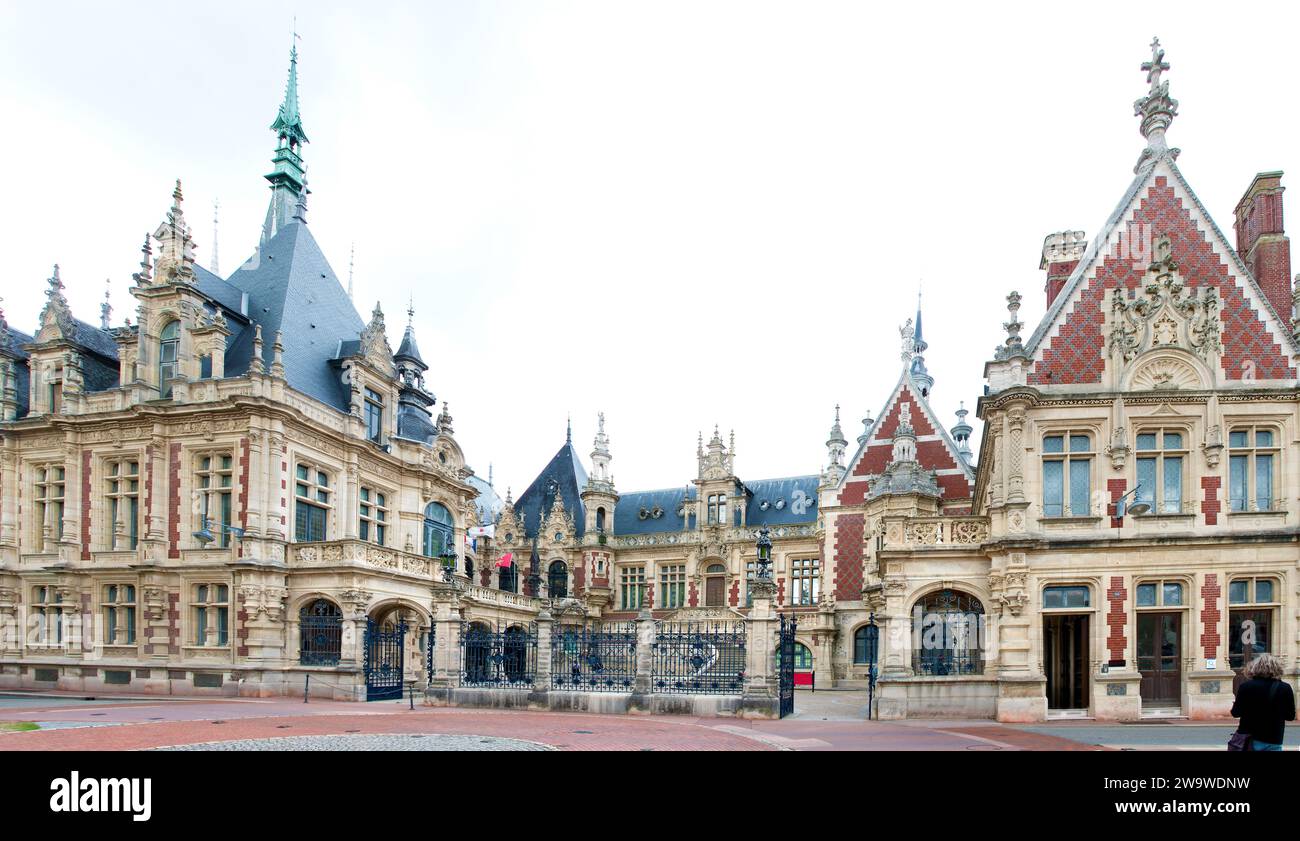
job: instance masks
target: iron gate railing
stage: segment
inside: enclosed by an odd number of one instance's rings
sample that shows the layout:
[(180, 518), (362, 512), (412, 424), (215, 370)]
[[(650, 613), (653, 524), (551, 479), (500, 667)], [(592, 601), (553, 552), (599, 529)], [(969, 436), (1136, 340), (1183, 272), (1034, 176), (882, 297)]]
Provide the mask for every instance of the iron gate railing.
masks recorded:
[(342, 628), (342, 615), (310, 615), (304, 612), (300, 617), (300, 664), (305, 665), (337, 665), (341, 658)]
[(368, 701), (401, 698), (403, 689), (405, 637), (407, 628), (405, 622), (399, 622), (389, 631), (369, 620), (367, 624), (363, 670), (366, 684)]
[(782, 718), (794, 712), (794, 706), (795, 641), (797, 622), (793, 616), (787, 621), (786, 615), (781, 615), (778, 636), (776, 656), (778, 676), (779, 714)]
[(555, 627), (551, 640), (552, 662), (552, 686), (557, 689), (617, 692), (631, 692), (635, 681), (637, 640), (636, 623), (630, 622), (578, 627)]
[(537, 668), (537, 636), (535, 626), (524, 627), (515, 625), (497, 632), (481, 622), (469, 626), (461, 625), (461, 646), (462, 652), (461, 685), (469, 687), (515, 686), (528, 688), (533, 685)]
[(744, 623), (673, 623), (663, 622), (658, 625), (657, 635), (652, 652), (652, 684), (654, 692), (696, 694), (740, 694), (744, 683), (746, 634)]
[(425, 660), (426, 686), (431, 686), (433, 682), (434, 672), (434, 655), (436, 643), (436, 635), (437, 627), (436, 623), (431, 625), (425, 636), (425, 644), (424, 648)]

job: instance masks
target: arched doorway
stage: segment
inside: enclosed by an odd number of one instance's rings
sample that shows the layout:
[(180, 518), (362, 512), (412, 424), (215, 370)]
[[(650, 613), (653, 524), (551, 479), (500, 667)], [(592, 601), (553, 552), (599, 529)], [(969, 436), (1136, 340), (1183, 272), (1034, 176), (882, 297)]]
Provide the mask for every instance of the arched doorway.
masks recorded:
[(554, 598), (567, 596), (568, 573), (566, 564), (561, 560), (555, 560), (549, 565), (547, 582), (549, 595)]
[(337, 605), (325, 598), (318, 598), (302, 607), (299, 614), (300, 634), (300, 665), (338, 665), (341, 655), (342, 627), (342, 612)]
[(705, 606), (712, 607), (721, 607), (725, 605), (726, 567), (719, 562), (708, 566), (705, 573)]
[(924, 595), (913, 607), (913, 669), (917, 674), (932, 675), (959, 675), (982, 674), (983, 662), (984, 608), (979, 599), (963, 591), (944, 589)]

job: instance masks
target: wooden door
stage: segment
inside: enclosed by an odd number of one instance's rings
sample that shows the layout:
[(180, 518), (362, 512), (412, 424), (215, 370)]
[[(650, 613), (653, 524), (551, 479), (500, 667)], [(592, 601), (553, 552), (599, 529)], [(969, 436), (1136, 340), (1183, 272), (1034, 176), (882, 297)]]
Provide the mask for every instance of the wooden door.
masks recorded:
[(1089, 681), (1089, 617), (1085, 615), (1048, 615), (1044, 621), (1044, 668), (1047, 680), (1048, 709), (1087, 709), (1089, 705), (1088, 693)]
[(1137, 615), (1137, 665), (1141, 678), (1140, 694), (1144, 705), (1181, 705), (1181, 613), (1159, 613), (1145, 612)]
[(724, 605), (725, 597), (725, 577), (721, 576), (711, 576), (706, 578), (705, 606), (720, 607)]

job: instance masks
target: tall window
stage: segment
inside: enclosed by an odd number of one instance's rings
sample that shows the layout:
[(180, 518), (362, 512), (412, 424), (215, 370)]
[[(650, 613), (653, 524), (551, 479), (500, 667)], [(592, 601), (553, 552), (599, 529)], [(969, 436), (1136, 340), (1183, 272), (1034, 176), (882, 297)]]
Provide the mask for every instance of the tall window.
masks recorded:
[(1187, 453), (1183, 431), (1158, 430), (1138, 433), (1137, 438), (1137, 475), (1138, 487), (1135, 501), (1149, 504), (1154, 512), (1168, 514), (1183, 514), (1184, 494), (1184, 467)]
[(625, 566), (620, 569), (620, 587), (621, 609), (626, 610), (639, 610), (642, 606), (644, 600), (645, 570), (644, 566)]
[(667, 609), (682, 608), (685, 604), (685, 565), (670, 565), (659, 568), (660, 582), (660, 592), (659, 607)]
[(65, 468), (61, 465), (44, 465), (36, 468), (35, 475), (34, 497), (37, 531), (37, 543), (41, 544), (46, 540), (54, 541), (61, 540), (63, 536), (64, 503), (65, 491)]
[(136, 549), (138, 540), (140, 463), (135, 459), (118, 459), (106, 463), (107, 484), (106, 488), (109, 507), (108, 533), (106, 544), (110, 550)]
[(104, 588), (104, 601), (102, 607), (105, 623), (105, 645), (134, 645), (136, 641), (136, 588), (132, 585), (109, 585)]
[(54, 372), (47, 384), (47, 396), (50, 414), (57, 414), (61, 412), (62, 408), (62, 390), (63, 368), (59, 367)]
[(567, 589), (568, 575), (567, 566), (562, 560), (555, 560), (549, 565), (547, 582), (548, 592), (551, 597), (567, 597)]
[(508, 592), (517, 592), (518, 588), (516, 566), (512, 557), (510, 565), (498, 567), (499, 581), (499, 589)]
[(1091, 516), (1091, 481), (1093, 456), (1091, 437), (1088, 433), (1072, 433), (1045, 436), (1043, 440), (1043, 472), (1044, 492), (1043, 513), (1045, 517), (1080, 517)]
[(878, 662), (879, 626), (865, 625), (856, 630), (854, 634), (854, 664), (867, 665)]
[(726, 494), (714, 494), (708, 496), (707, 522), (710, 524), (725, 524), (727, 517), (727, 499)]
[(164, 398), (171, 396), (172, 388), (170, 381), (177, 373), (177, 366), (179, 342), (179, 321), (173, 320), (164, 326), (160, 334), (158, 371), (160, 396)]
[(374, 542), (379, 545), (386, 545), (386, 537), (388, 510), (386, 503), (386, 495), (382, 492), (362, 486), (360, 490), (359, 513), (359, 536), (362, 541)]
[(192, 606), (194, 621), (194, 644), (198, 646), (224, 646), (228, 645), (229, 615), (229, 589), (227, 584), (200, 584), (193, 587), (194, 599)]
[(52, 586), (40, 586), (34, 588), (32, 609), (35, 623), (35, 632), (36, 644), (46, 646), (57, 646), (63, 643), (63, 608), (62, 593)]
[(1135, 590), (1135, 606), (1140, 608), (1147, 607), (1181, 607), (1185, 605), (1183, 583), (1170, 581), (1152, 581), (1138, 584)]
[(364, 391), (365, 403), (365, 419), (368, 439), (377, 443), (382, 441), (384, 396), (367, 387)]
[(746, 607), (752, 607), (752, 601), (753, 597), (752, 590), (752, 586), (756, 578), (757, 564), (756, 560), (746, 561), (746, 574), (745, 578), (746, 584)]
[(795, 605), (812, 605), (817, 603), (820, 595), (820, 579), (819, 558), (805, 558), (791, 560), (791, 570), (792, 586), (791, 603)]
[(302, 607), (299, 614), (300, 632), (300, 663), (307, 665), (337, 665), (341, 656), (342, 628), (342, 613), (338, 606), (324, 598), (318, 598), (311, 603)]
[(1265, 428), (1253, 427), (1238, 427), (1229, 432), (1229, 460), (1230, 464), (1229, 497), (1231, 511), (1267, 511), (1278, 510), (1281, 501), (1275, 493), (1274, 478), (1279, 458), (1279, 451), (1274, 430)]
[(1272, 653), (1272, 644), (1275, 612), (1280, 606), (1279, 598), (1280, 592), (1277, 581), (1272, 578), (1241, 578), (1230, 581), (1228, 592), (1229, 614), (1229, 666), (1234, 669), (1241, 669), (1257, 655), (1263, 653)]
[(913, 607), (913, 668), (918, 674), (941, 675), (981, 674), (983, 667), (982, 645), (984, 630), (984, 610), (981, 602), (976, 598), (960, 591), (946, 589), (927, 594)]
[(311, 464), (299, 463), (296, 468), (295, 496), (295, 541), (322, 541), (327, 539), (327, 522), (331, 501), (330, 477), (326, 472)]
[(446, 547), (452, 545), (454, 522), (451, 512), (444, 506), (437, 502), (431, 502), (425, 507), (422, 548), (423, 554), (427, 557), (440, 557)]
[(197, 456), (196, 487), (199, 497), (200, 528), (211, 528), (215, 545), (223, 548), (229, 546), (230, 534), (228, 529), (232, 521), (233, 455), (229, 453), (211, 453)]

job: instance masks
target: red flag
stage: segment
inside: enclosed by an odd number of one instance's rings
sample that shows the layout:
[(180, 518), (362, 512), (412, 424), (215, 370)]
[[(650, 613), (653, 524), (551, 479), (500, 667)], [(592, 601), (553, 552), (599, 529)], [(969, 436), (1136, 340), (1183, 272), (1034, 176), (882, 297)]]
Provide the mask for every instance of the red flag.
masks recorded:
[(512, 566), (512, 553), (507, 552), (497, 562), (496, 566), (501, 567), (508, 567)]

